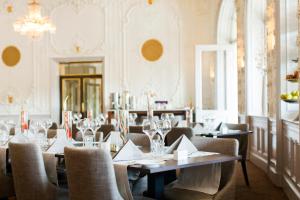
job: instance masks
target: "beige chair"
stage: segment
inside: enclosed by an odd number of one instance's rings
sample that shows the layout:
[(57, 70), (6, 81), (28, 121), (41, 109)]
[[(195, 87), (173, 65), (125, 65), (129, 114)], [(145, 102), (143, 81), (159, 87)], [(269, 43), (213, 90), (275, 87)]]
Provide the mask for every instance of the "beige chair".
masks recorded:
[(56, 137), (57, 133), (57, 129), (49, 129), (47, 133), (47, 138), (50, 138), (48, 139)]
[(101, 131), (103, 134), (103, 138), (105, 138), (111, 131), (115, 131), (115, 126), (111, 124), (106, 124), (102, 125), (96, 134), (96, 141), (99, 141), (100, 133)]
[(150, 141), (148, 136), (144, 134), (134, 133), (130, 133), (127, 135), (127, 139), (130, 139), (134, 144), (138, 146), (142, 146), (144, 148), (148, 148), (149, 150), (150, 146)]
[[(221, 178), (220, 182), (219, 191), (214, 195), (210, 195), (199, 192), (189, 190), (167, 187), (164, 194), (166, 199), (175, 200), (188, 200), (192, 199), (203, 200), (231, 200), (235, 199), (235, 172), (236, 160), (231, 162), (222, 163), (221, 170)], [(238, 141), (234, 139), (220, 139), (208, 138), (194, 137), (190, 139), (198, 149), (203, 151), (216, 152), (228, 155), (237, 156), (238, 154)]]
[[(247, 160), (248, 142), (248, 136), (247, 134), (243, 135), (238, 134), (236, 135), (227, 135), (225, 134), (217, 137), (222, 138), (230, 138), (237, 139), (239, 142), (239, 155), (241, 155), (242, 156), (241, 163), (242, 168), (245, 181), (246, 185), (249, 186), (249, 178), (248, 178), (246, 162)], [(246, 124), (234, 124), (222, 123), (221, 128), (226, 127), (230, 130), (234, 130), (247, 131), (248, 129), (248, 125)]]
[(68, 185), (71, 200), (82, 200), (86, 199), (91, 200), (118, 200), (122, 199), (117, 186), (111, 155), (110, 154), (99, 149), (90, 149), (68, 148), (66, 147), (64, 151), (65, 155), (65, 159), (67, 172)]
[(9, 143), (9, 150), (11, 161), (13, 178), (16, 195), (18, 200), (48, 200), (63, 199), (67, 199), (67, 192), (57, 187), (49, 182), (46, 172), (42, 155), (41, 148), (35, 144), (31, 143)]
[(5, 151), (2, 156), (1, 154), (0, 167), (0, 199), (6, 199), (15, 195), (14, 193), (14, 189), (12, 177), (6, 175), (4, 169), (5, 171), (6, 163), (6, 155)]
[(191, 128), (183, 127), (174, 127), (167, 135), (165, 141), (166, 145), (169, 146), (174, 142), (181, 136), (184, 135), (188, 137), (189, 138), (191, 138), (193, 135), (193, 130)]
[(143, 126), (129, 126), (129, 132), (132, 133), (143, 133)]

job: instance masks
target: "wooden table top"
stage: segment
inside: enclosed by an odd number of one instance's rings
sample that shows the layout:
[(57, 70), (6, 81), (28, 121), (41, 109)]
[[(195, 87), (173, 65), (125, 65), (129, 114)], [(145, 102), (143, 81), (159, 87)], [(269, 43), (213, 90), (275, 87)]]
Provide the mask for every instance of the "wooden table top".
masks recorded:
[(156, 173), (169, 171), (179, 169), (193, 167), (205, 165), (212, 164), (227, 162), (232, 161), (239, 160), (242, 158), (239, 156), (230, 156), (222, 154), (216, 154), (212, 155), (202, 156), (189, 158), (185, 160), (180, 161), (174, 160), (168, 160), (163, 164), (162, 164), (158, 167), (149, 168), (138, 164), (136, 164), (128, 166), (128, 169), (137, 170), (147, 174), (151, 174)]
[[(150, 174), (168, 171), (185, 168), (200, 166), (204, 165), (220, 163), (238, 160), (242, 159), (241, 158), (241, 156), (232, 156), (221, 154), (213, 154), (215, 155), (210, 155), (195, 157), (189, 158), (185, 160), (180, 161), (174, 160), (169, 160), (165, 161), (165, 163), (160, 165), (159, 167), (148, 167), (138, 164), (129, 165), (128, 168), (132, 170), (139, 171), (145, 174)], [(56, 154), (56, 157), (60, 158), (64, 158), (64, 154)]]
[(211, 133), (197, 133), (194, 135), (199, 136), (213, 136), (220, 137), (233, 136), (244, 135), (248, 135), (253, 133), (253, 131), (234, 131), (228, 130), (228, 132), (227, 133), (223, 133), (220, 131), (215, 131)]

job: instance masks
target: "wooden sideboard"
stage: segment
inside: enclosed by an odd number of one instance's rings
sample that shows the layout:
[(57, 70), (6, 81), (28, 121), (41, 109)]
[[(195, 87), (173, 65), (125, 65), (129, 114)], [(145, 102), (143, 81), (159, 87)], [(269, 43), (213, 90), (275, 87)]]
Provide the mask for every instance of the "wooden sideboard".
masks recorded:
[[(186, 109), (172, 109), (168, 110), (154, 110), (153, 112), (154, 116), (161, 116), (161, 114), (166, 113), (172, 113), (176, 116), (180, 117), (184, 120), (186, 120), (186, 117), (188, 113), (188, 110)], [(129, 113), (135, 113), (139, 116), (138, 117), (137, 121), (141, 121), (142, 118), (147, 116), (147, 110), (130, 110)], [(115, 114), (116, 110), (109, 110), (108, 113), (108, 121), (110, 124), (111, 120), (111, 119), (115, 118)]]

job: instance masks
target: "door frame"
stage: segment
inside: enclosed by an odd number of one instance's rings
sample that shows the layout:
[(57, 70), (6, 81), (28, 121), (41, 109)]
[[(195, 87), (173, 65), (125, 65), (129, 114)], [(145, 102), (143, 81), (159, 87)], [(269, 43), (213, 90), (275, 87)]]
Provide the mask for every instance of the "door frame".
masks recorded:
[[(237, 70), (237, 64), (234, 59), (235, 51), (234, 45), (220, 45), (214, 44), (212, 45), (196, 45), (195, 50), (195, 104), (196, 118), (196, 122), (200, 122), (202, 112), (203, 113), (214, 113), (218, 115), (222, 118), (227, 117), (229, 122), (235, 122), (238, 118), (238, 107)], [(217, 110), (203, 110), (203, 103), (202, 99), (203, 95), (202, 86), (202, 58), (203, 52), (216, 52), (217, 54), (216, 76), (217, 82), (216, 87), (221, 88), (222, 86), (222, 82), (225, 81), (226, 82), (225, 91), (217, 91), (216, 97), (217, 103)], [(223, 52), (225, 56), (225, 63), (220, 59)], [(220, 66), (224, 63), (225, 67), (224, 71)], [(222, 76), (222, 74), (226, 74), (225, 80)], [(225, 109), (224, 106), (224, 100), (226, 104)], [(227, 121), (227, 119), (224, 120)]]
[[(80, 110), (81, 114), (83, 112), (82, 108), (83, 98), (83, 80), (87, 78), (94, 79), (101, 79), (101, 85), (100, 90), (102, 91), (101, 98), (101, 108), (103, 112), (104, 110), (104, 99), (103, 80), (103, 76), (100, 74), (94, 74), (90, 75), (60, 75), (59, 78), (60, 98), (59, 96), (60, 102), (60, 107), (59, 105), (60, 112), (61, 114), (62, 112), (63, 106), (62, 91), (62, 83), (64, 79), (79, 79), (80, 81), (80, 102), (81, 102), (80, 106)], [(62, 122), (62, 115), (60, 114), (60, 122)]]

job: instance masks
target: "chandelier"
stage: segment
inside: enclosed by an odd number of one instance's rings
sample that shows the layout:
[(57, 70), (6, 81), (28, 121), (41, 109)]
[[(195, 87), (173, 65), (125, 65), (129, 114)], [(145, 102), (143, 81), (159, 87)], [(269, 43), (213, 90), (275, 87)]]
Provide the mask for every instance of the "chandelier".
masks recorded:
[(28, 15), (24, 16), (24, 17), (17, 20), (13, 25), (15, 31), (20, 33), (22, 35), (26, 35), (32, 38), (37, 38), (41, 36), (44, 32), (48, 32), (53, 33), (56, 31), (56, 27), (52, 24), (49, 18), (50, 17), (45, 17), (41, 16), (41, 7), (37, 0), (33, 0), (28, 2)]

